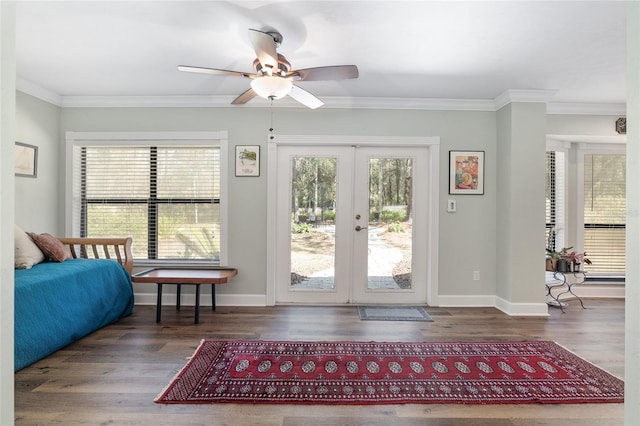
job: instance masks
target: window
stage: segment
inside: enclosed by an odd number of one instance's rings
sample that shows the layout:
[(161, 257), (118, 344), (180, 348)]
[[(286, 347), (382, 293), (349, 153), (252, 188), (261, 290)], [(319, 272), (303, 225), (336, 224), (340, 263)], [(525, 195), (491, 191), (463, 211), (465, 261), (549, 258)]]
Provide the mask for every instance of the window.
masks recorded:
[(584, 250), (593, 264), (588, 266), (587, 270), (592, 274), (621, 277), (625, 275), (625, 237), (626, 215), (626, 154), (584, 154)]
[(565, 187), (566, 183), (565, 176), (565, 153), (562, 151), (547, 151), (546, 166), (547, 166), (546, 175), (546, 237), (547, 245), (557, 250), (564, 248), (565, 232)]
[(70, 221), (73, 236), (89, 237), (132, 236), (134, 259), (167, 260), (220, 260), (223, 249), (223, 212), (221, 208), (223, 192), (221, 182), (223, 158), (220, 138), (178, 138), (173, 134), (160, 134), (154, 139), (148, 134), (133, 133), (124, 138), (103, 134), (98, 139), (72, 133), (69, 148), (72, 164), (71, 182), (72, 194)]
[[(546, 232), (547, 244), (558, 250), (572, 245), (578, 251), (586, 252), (592, 264), (583, 266), (588, 273), (587, 281), (600, 281), (623, 282), (625, 274), (626, 191), (626, 157), (621, 147), (579, 145), (572, 144), (558, 149), (548, 148), (546, 166)], [(569, 176), (566, 158), (572, 153), (578, 161), (578, 167), (574, 175)], [(565, 212), (575, 210), (577, 214), (568, 216)]]

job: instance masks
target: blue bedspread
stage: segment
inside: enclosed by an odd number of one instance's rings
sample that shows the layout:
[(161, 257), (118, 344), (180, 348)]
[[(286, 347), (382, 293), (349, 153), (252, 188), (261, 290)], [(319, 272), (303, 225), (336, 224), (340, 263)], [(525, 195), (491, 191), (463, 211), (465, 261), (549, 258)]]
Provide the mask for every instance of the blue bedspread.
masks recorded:
[(15, 359), (14, 370), (18, 371), (82, 337), (123, 317), (131, 314), (134, 302), (133, 289), (130, 276), (122, 266), (113, 260), (101, 259), (71, 259), (61, 263), (49, 262), (38, 264), (27, 270), (15, 270)]

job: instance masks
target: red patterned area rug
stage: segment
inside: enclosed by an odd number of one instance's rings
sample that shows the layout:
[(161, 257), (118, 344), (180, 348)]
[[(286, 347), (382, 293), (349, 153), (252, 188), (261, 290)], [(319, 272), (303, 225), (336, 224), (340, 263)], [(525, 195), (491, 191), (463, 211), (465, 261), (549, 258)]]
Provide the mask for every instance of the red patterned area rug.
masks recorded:
[(203, 340), (192, 357), (154, 402), (168, 404), (199, 404), (229, 402), (240, 403), (373, 404), (432, 403), (493, 404), (550, 403), (556, 404), (577, 403), (623, 402), (623, 381), (595, 366), (553, 342), (544, 341), (496, 342), (422, 342), (417, 343), (258, 341), (215, 341)]

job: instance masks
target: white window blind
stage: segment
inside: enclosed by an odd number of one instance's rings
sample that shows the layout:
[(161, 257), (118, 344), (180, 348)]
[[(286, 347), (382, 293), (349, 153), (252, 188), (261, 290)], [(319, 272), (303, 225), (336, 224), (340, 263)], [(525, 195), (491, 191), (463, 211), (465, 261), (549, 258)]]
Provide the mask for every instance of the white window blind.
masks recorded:
[(97, 146), (78, 144), (73, 146), (73, 192), (74, 226), (79, 226), (79, 236), (96, 237), (129, 236), (133, 238), (134, 259), (201, 259), (220, 260), (220, 148), (216, 145), (171, 145), (146, 141), (138, 145), (115, 145), (101, 144)]
[[(565, 195), (565, 153), (562, 151), (547, 151), (546, 164), (547, 169), (546, 174), (546, 241), (550, 244), (552, 249), (559, 250), (565, 246)], [(552, 231), (555, 234), (551, 235)]]
[(615, 276), (625, 276), (625, 236), (626, 214), (626, 156), (622, 154), (585, 154), (584, 159), (584, 250), (593, 264), (586, 266), (588, 271), (592, 274)]

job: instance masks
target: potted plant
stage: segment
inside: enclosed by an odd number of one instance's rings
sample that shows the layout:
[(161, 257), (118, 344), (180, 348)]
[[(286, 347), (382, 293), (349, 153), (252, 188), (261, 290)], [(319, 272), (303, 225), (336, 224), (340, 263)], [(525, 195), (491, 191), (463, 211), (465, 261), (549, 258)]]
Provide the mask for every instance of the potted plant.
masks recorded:
[(547, 247), (546, 252), (547, 253), (546, 266), (546, 271), (553, 271), (566, 272), (579, 271), (582, 263), (592, 264), (586, 253), (579, 253), (575, 251), (570, 251), (574, 247), (567, 247), (557, 251), (551, 248)]
[(593, 263), (586, 256), (586, 252), (582, 253), (578, 253), (574, 251), (568, 252), (570, 253), (566, 253), (561, 257), (568, 262), (570, 270), (575, 272), (579, 271), (582, 263), (591, 264)]
[(547, 255), (546, 270), (553, 271), (568, 272), (568, 265), (567, 256), (569, 251), (573, 247), (564, 248), (559, 251), (549, 247), (546, 249)]
[(547, 240), (546, 253), (546, 271), (557, 271), (557, 262), (560, 258), (560, 252), (555, 251), (555, 242), (556, 232), (553, 227), (549, 232)]

